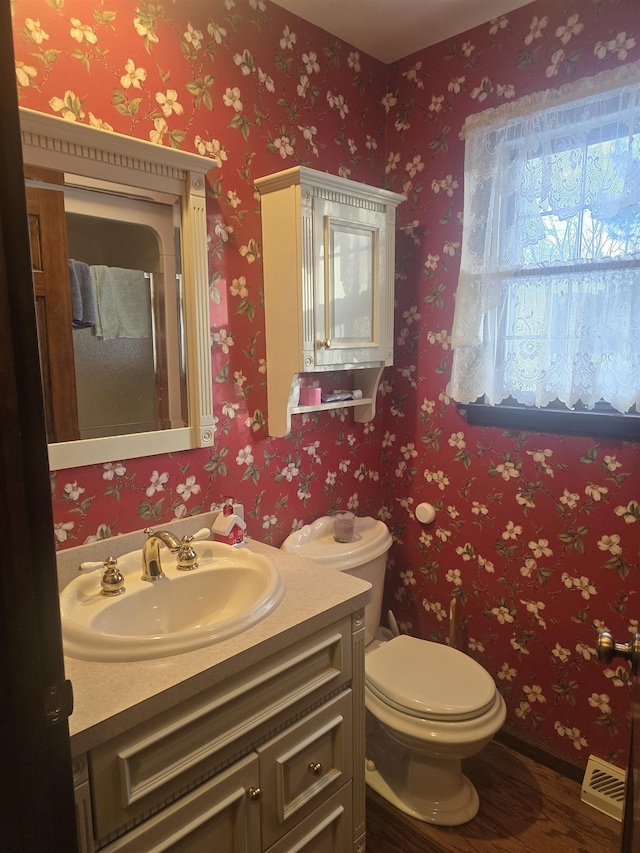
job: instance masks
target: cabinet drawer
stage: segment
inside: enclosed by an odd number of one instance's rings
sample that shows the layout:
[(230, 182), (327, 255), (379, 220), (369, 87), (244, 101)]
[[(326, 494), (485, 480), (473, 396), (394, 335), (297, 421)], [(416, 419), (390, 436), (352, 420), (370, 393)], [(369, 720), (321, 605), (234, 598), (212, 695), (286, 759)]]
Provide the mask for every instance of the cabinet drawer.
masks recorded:
[(148, 815), (221, 769), (232, 760), (248, 753), (252, 748), (328, 694), (349, 683), (351, 676), (351, 626), (348, 618), (259, 663), (213, 687), (94, 749), (90, 754), (90, 775), (94, 806), (94, 826), (97, 839), (110, 841), (116, 832), (122, 832), (143, 814)]
[(347, 690), (298, 722), (257, 750), (260, 758), (260, 775), (262, 795), (263, 847), (269, 847), (292, 826), (311, 812), (324, 799), (350, 780), (353, 774), (352, 745), (352, 692)]
[(351, 812), (352, 808), (352, 783), (348, 783), (333, 795), (315, 811), (269, 849), (267, 853), (346, 853), (353, 848)]
[(260, 805), (249, 798), (247, 789), (258, 786), (258, 759), (252, 755), (193, 791), (101, 850), (101, 853), (147, 853), (202, 853), (206, 850), (228, 853), (253, 853), (260, 849)]

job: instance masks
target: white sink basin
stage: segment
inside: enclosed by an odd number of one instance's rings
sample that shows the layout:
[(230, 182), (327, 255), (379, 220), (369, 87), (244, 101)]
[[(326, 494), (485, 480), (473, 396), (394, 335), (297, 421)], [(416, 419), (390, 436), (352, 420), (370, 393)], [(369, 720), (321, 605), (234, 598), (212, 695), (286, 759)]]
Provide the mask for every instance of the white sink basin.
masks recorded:
[(166, 577), (153, 582), (141, 581), (142, 551), (131, 552), (118, 559), (118, 567), (125, 579), (125, 592), (117, 596), (105, 596), (100, 593), (101, 570), (77, 577), (60, 594), (64, 652), (71, 657), (95, 661), (143, 660), (164, 657), (200, 648), (238, 634), (263, 619), (279, 605), (285, 595), (285, 585), (275, 565), (268, 559), (245, 548), (236, 549), (224, 544), (206, 541), (192, 543), (198, 555), (199, 568), (189, 572), (177, 571), (176, 556), (165, 548), (161, 549), (162, 567)]

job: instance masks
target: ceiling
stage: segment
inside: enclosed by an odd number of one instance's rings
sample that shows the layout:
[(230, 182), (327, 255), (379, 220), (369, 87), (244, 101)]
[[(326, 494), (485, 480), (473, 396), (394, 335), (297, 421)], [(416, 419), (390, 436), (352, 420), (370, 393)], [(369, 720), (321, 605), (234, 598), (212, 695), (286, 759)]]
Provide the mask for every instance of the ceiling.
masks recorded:
[(312, 23), (381, 61), (388, 64), (423, 48), (441, 41), (525, 5), (533, 0), (272, 0), (278, 5)]

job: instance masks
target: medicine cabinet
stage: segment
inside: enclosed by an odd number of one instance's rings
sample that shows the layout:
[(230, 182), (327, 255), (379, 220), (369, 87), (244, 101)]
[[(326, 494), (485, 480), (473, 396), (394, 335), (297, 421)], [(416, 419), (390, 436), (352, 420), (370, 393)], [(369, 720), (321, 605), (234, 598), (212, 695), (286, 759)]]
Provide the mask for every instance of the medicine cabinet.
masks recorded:
[[(383, 368), (393, 363), (393, 319), (395, 240), (395, 209), (405, 196), (304, 167), (296, 167), (255, 181), (261, 196), (267, 358), (268, 434), (282, 437), (291, 431), (291, 414), (353, 405), (355, 420), (366, 423), (375, 415), (377, 387)], [(362, 392), (362, 399), (298, 407), (293, 389), (303, 373), (320, 374), (338, 370), (353, 370), (353, 386)]]
[[(211, 445), (214, 434), (209, 322), (205, 175), (213, 165), (208, 158), (21, 108), (21, 125), (37, 315), (51, 470), (170, 452)], [(77, 292), (70, 283), (69, 260), (92, 270), (92, 275), (120, 276), (103, 293), (98, 324), (76, 321)], [(117, 311), (112, 310), (116, 298), (123, 299)], [(95, 277), (90, 285), (95, 299)]]

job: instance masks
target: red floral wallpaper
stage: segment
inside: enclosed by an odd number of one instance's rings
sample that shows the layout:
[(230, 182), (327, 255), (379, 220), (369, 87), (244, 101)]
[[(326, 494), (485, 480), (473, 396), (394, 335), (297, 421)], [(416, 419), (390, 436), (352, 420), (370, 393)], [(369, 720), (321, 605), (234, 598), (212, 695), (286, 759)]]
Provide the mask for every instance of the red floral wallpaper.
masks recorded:
[[(626, 665), (603, 666), (593, 659), (597, 629), (607, 626), (622, 642), (638, 629), (637, 580), (640, 563), (640, 444), (469, 427), (446, 395), (450, 355), (449, 341), (460, 248), (464, 148), (458, 134), (468, 113), (640, 58), (640, 8), (634, 0), (541, 0), (387, 67), (265, 0), (224, 0), (151, 3), (128, 0), (16, 0), (14, 23), (18, 89), (24, 106), (209, 155), (210, 294), (217, 431), (215, 448), (54, 472), (52, 482), (56, 539), (60, 549), (203, 511), (229, 494), (246, 504), (249, 534), (277, 545), (297, 526), (340, 505), (385, 519), (395, 538), (385, 597), (405, 631), (427, 638), (447, 636), (450, 599), (457, 599), (458, 643), (492, 672), (507, 701), (511, 730), (582, 763), (591, 752), (623, 764), (628, 743), (628, 671)], [(259, 210), (253, 179), (300, 163), (406, 193), (399, 215), (395, 366), (385, 371), (377, 418), (369, 425), (354, 424), (349, 411), (294, 418), (292, 437), (278, 440), (267, 437)], [(437, 506), (436, 522), (424, 528), (412, 514), (420, 500)]]
[(292, 438), (270, 441), (266, 431), (266, 383), (259, 202), (253, 179), (300, 163), (380, 186), (384, 181), (385, 110), (379, 100), (385, 85), (386, 67), (264, 0), (158, 3), (17, 0), (14, 19), (18, 85), (21, 105), (211, 157), (208, 200), (211, 334), (217, 432), (214, 449), (151, 457), (56, 472), (53, 476), (55, 535), (60, 549), (204, 511), (228, 495), (246, 503), (249, 534), (279, 545), (292, 528), (342, 503), (364, 514), (377, 514), (383, 500), (377, 424), (363, 429), (346, 409), (309, 418), (294, 417)]
[[(638, 630), (640, 549), (640, 444), (469, 426), (446, 395), (451, 356), (450, 337), (462, 230), (464, 145), (459, 136), (466, 115), (640, 58), (640, 4), (623, 0), (538, 0), (520, 9), (392, 65), (383, 102), (387, 111), (387, 185), (409, 196), (400, 213), (395, 362), (387, 377), (381, 457), (385, 472), (385, 510), (396, 540), (393, 569), (388, 574), (386, 601), (406, 631), (427, 638), (447, 637), (450, 601), (455, 598), (459, 643), (494, 675), (508, 705), (508, 726), (522, 736), (584, 763), (590, 753), (625, 764), (628, 745), (628, 667), (618, 661), (607, 667), (594, 660), (597, 631), (606, 626), (621, 643)], [(437, 505), (436, 521), (426, 528), (416, 522), (412, 512), (421, 500)]]

